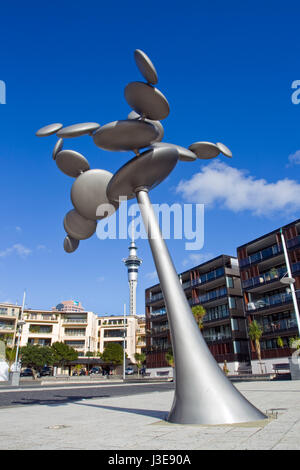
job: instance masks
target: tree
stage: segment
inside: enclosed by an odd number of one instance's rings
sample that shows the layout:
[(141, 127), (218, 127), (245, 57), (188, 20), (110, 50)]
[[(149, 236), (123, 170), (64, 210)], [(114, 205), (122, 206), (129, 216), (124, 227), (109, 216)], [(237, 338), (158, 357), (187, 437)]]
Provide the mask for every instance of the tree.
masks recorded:
[(135, 357), (137, 368), (138, 366), (138, 376), (139, 374), (140, 368), (141, 368), (143, 363), (144, 363), (146, 359), (146, 355), (143, 353), (135, 353), (134, 357)]
[(284, 347), (284, 343), (283, 339), (279, 336), (277, 339), (277, 343), (278, 347), (282, 348)]
[(206, 310), (205, 309), (202, 305), (192, 306), (192, 312), (199, 328), (201, 331), (203, 328), (203, 319), (206, 314)]
[(5, 353), (6, 359), (9, 365), (9, 367), (10, 369), (12, 365), (15, 361), (16, 357), (16, 347), (12, 348), (8, 347), (6, 347)]
[(115, 343), (111, 342), (106, 345), (102, 355), (102, 360), (105, 362), (111, 363), (115, 365), (118, 365), (123, 363), (123, 348), (119, 343)]
[(262, 369), (261, 360), (261, 354), (260, 339), (262, 335), (263, 331), (259, 324), (258, 324), (256, 320), (255, 320), (250, 323), (249, 327), (249, 331), (248, 331), (250, 339), (254, 342), (255, 346), (255, 348), (259, 362), (260, 363), (261, 373), (263, 373)]
[(53, 365), (54, 361), (53, 351), (51, 347), (47, 346), (33, 345), (29, 344), (26, 346), (21, 348), (20, 353), (20, 357), (22, 366), (31, 367), (35, 373), (39, 372), (45, 365)]
[(51, 347), (53, 354), (53, 359), (54, 359), (53, 363), (59, 365), (60, 367), (64, 367), (65, 363), (68, 362), (76, 360), (78, 357), (78, 352), (73, 348), (62, 342), (54, 342)]
[(165, 359), (170, 366), (174, 368), (175, 367), (175, 363), (173, 353), (172, 351), (168, 351), (165, 355)]
[[(192, 312), (195, 319), (200, 330), (204, 329), (203, 328), (203, 319), (206, 314), (206, 310), (205, 309), (202, 305), (192, 306)], [(166, 353), (165, 358), (165, 359), (170, 366), (174, 368), (175, 366), (175, 362), (173, 353), (172, 349)]]

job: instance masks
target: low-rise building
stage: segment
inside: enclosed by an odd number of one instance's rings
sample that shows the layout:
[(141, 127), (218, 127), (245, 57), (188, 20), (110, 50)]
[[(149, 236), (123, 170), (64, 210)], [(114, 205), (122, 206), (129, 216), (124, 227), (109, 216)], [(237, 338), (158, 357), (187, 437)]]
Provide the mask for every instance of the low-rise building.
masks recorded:
[(6, 344), (10, 347), (14, 346), (16, 342), (17, 330), (17, 323), (21, 313), (22, 307), (14, 304), (4, 303), (0, 303), (0, 340), (4, 340)]

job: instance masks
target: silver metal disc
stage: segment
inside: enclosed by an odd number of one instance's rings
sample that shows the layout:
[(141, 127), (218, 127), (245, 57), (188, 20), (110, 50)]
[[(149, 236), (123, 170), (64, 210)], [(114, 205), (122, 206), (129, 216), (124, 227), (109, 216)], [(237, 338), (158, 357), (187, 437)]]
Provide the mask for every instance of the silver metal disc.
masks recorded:
[(42, 127), (44, 128), (40, 128), (36, 133), (36, 136), (41, 137), (47, 136), (51, 135), (55, 133), (63, 127), (63, 124), (59, 123), (55, 123)]
[(56, 163), (58, 167), (61, 171), (69, 176), (74, 177), (78, 177), (81, 173), (90, 169), (89, 163), (85, 157), (79, 153), (75, 151), (71, 150), (63, 150), (58, 152), (56, 156)]
[(167, 117), (170, 111), (168, 102), (164, 95), (156, 88), (152, 86), (142, 82), (130, 82), (125, 88), (125, 98), (127, 102), (136, 112), (140, 114), (144, 117), (153, 120), (161, 120)]
[(58, 153), (62, 150), (63, 146), (63, 140), (61, 137), (57, 142), (53, 150), (52, 156), (54, 161), (55, 160)]
[(223, 144), (218, 142), (219, 143), (216, 143), (217, 146), (224, 155), (229, 158), (232, 158), (232, 153), (228, 147)]
[(180, 161), (195, 161), (197, 158), (196, 154), (190, 150), (181, 146), (173, 144), (163, 142), (159, 142), (151, 145), (151, 147), (156, 148), (161, 147), (176, 148), (178, 152)]
[(71, 237), (77, 240), (81, 240), (86, 239), (90, 237), (95, 233), (97, 225), (97, 221), (86, 219), (88, 218), (83, 217), (74, 209), (67, 213), (65, 217), (63, 222), (65, 230)]
[(94, 143), (99, 147), (106, 150), (117, 151), (125, 151), (138, 149), (149, 146), (152, 142), (158, 138), (159, 132), (157, 128), (151, 123), (140, 120), (122, 120), (109, 123), (101, 127), (93, 136)]
[(127, 163), (115, 173), (108, 186), (107, 191), (107, 196), (109, 200), (118, 202), (120, 197), (126, 197), (130, 200), (136, 196), (136, 189), (142, 187), (151, 190), (165, 179), (174, 168), (178, 160), (178, 153), (176, 148), (166, 147), (159, 147), (145, 151), (141, 155), (134, 158)]
[(220, 152), (220, 150), (217, 145), (209, 142), (196, 142), (194, 143), (187, 148), (193, 152), (194, 152), (199, 159), (209, 159), (214, 158), (218, 156)]
[(77, 240), (68, 235), (67, 235), (64, 240), (64, 249), (67, 253), (71, 253), (73, 252), (78, 248), (79, 244), (79, 240)]
[(115, 212), (118, 207), (118, 203), (110, 203), (106, 195), (106, 189), (113, 175), (113, 174), (108, 171), (100, 169), (92, 169), (81, 174), (75, 181), (72, 186), (71, 193), (71, 199), (74, 206), (78, 213), (84, 217), (94, 220), (99, 220), (111, 215)]
[(100, 127), (101, 126), (97, 123), (91, 122), (85, 122), (87, 123), (82, 123), (76, 124), (69, 126), (61, 128), (57, 134), (58, 137), (68, 138), (81, 136), (86, 134), (90, 134), (90, 135)]
[[(160, 142), (163, 138), (164, 134), (164, 129), (160, 121), (157, 120), (143, 119), (144, 120), (142, 121), (149, 122), (154, 125), (157, 129), (159, 133), (158, 137), (153, 141), (152, 142), (152, 143), (156, 142)], [(135, 112), (136, 111), (132, 111), (129, 113), (127, 118), (130, 120), (140, 120), (142, 119), (141, 115)]]
[(158, 79), (156, 70), (153, 64), (147, 55), (142, 51), (138, 49), (134, 51), (134, 55), (135, 61), (138, 68), (145, 79), (150, 83), (154, 85), (158, 82)]

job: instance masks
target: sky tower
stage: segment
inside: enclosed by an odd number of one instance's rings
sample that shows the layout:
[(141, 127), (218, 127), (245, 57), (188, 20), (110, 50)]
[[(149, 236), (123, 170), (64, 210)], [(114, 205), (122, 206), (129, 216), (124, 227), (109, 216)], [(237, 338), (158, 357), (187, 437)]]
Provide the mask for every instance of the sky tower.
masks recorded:
[(129, 314), (132, 315), (136, 315), (136, 293), (138, 273), (139, 266), (142, 264), (142, 260), (138, 258), (137, 253), (137, 247), (134, 241), (134, 222), (132, 222), (132, 240), (129, 246), (129, 256), (123, 260), (127, 268), (128, 274), (128, 278), (130, 295)]

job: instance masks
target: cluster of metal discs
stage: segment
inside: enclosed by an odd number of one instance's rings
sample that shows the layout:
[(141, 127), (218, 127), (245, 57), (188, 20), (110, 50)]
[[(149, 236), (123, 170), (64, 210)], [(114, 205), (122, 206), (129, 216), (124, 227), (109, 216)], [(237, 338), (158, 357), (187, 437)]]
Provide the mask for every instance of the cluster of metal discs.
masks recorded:
[[(70, 253), (76, 250), (80, 240), (87, 239), (95, 233), (97, 226), (97, 221), (111, 215), (119, 206), (119, 197), (134, 198), (139, 188), (146, 188), (150, 190), (166, 178), (176, 165), (178, 160), (185, 161), (194, 161), (198, 158), (203, 159), (215, 158), (221, 153), (228, 157), (233, 157), (230, 151), (223, 143), (195, 142), (187, 148), (174, 144), (162, 142), (164, 130), (160, 121), (166, 118), (170, 111), (168, 102), (164, 95), (155, 87), (158, 81), (156, 69), (147, 55), (142, 50), (135, 50), (134, 55), (136, 64), (146, 82), (137, 81), (129, 83), (125, 88), (125, 98), (132, 110), (126, 119), (111, 122), (102, 126), (97, 123), (91, 122), (76, 124), (65, 127), (60, 123), (50, 124), (38, 130), (35, 134), (40, 137), (56, 134), (58, 140), (53, 150), (52, 156), (60, 170), (69, 176), (76, 178), (71, 189), (71, 200), (74, 208), (67, 213), (64, 219), (64, 227), (67, 234), (63, 244), (66, 252)], [(103, 169), (91, 169), (87, 159), (81, 154), (73, 150), (64, 149), (65, 139), (82, 136), (90, 135), (96, 145), (102, 149), (110, 151), (133, 151), (136, 156), (129, 161), (114, 174)], [(96, 211), (100, 207), (107, 207), (107, 211)], [(141, 149), (147, 149), (141, 153)]]

